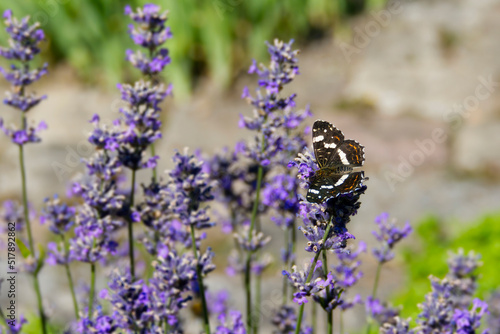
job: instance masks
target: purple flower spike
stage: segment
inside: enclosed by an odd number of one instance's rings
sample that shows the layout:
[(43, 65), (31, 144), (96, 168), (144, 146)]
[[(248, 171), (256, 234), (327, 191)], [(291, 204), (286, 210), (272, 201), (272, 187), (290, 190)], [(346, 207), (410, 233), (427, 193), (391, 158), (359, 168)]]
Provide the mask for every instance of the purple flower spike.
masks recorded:
[(147, 53), (140, 51), (135, 52), (127, 49), (126, 58), (132, 65), (140, 70), (144, 75), (151, 76), (158, 74), (171, 62), (169, 55), (169, 50), (161, 47), (168, 39), (172, 38), (172, 32), (165, 24), (167, 20), (167, 12), (160, 13), (160, 7), (154, 4), (145, 4), (143, 8), (139, 8), (134, 12), (129, 5), (125, 7), (125, 13), (136, 23), (129, 26), (129, 33), (131, 38), (135, 44), (145, 48)]
[[(24, 113), (26, 113), (43, 100), (47, 96), (38, 96), (32, 93), (26, 91), (26, 87), (37, 81), (47, 73), (47, 64), (42, 65), (42, 67), (30, 69), (30, 63), (36, 55), (40, 53), (40, 43), (45, 39), (44, 32), (39, 28), (40, 24), (36, 22), (30, 26), (29, 21), (29, 16), (19, 20), (13, 17), (11, 10), (6, 10), (3, 16), (9, 38), (8, 43), (9, 47), (0, 46), (0, 56), (12, 61), (21, 62), (21, 66), (11, 64), (9, 70), (0, 66), (0, 72), (11, 85), (11, 91), (6, 93), (7, 97), (3, 100), (4, 104), (8, 105)], [(23, 145), (27, 143), (33, 143), (41, 141), (36, 133), (44, 128), (44, 123), (38, 126), (38, 128), (28, 127), (27, 123), (23, 117), (22, 129), (4, 126), (2, 119), (0, 117), (0, 128), (16, 145)]]
[(389, 221), (389, 216), (387, 213), (383, 213), (374, 220), (380, 230), (372, 232), (375, 237), (379, 242), (381, 246), (373, 249), (372, 252), (377, 259), (380, 263), (384, 263), (390, 261), (394, 256), (392, 250), (395, 244), (396, 244), (408, 236), (412, 232), (412, 228), (408, 222), (406, 222), (404, 227), (402, 228), (397, 227), (394, 223)]

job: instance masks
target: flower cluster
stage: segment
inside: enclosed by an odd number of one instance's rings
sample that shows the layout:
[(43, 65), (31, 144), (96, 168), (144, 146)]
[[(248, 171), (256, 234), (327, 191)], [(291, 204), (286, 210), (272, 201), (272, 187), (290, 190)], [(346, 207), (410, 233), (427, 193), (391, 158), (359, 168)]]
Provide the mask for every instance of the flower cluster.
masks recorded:
[[(333, 281), (333, 277), (330, 272), (326, 278), (325, 278), (321, 267), (323, 262), (319, 261), (315, 264), (307, 265), (304, 266), (304, 270), (298, 270), (297, 266), (293, 266), (291, 272), (283, 270), (282, 274), (286, 276), (292, 285), (296, 288), (297, 292), (294, 293), (293, 301), (301, 305), (308, 302), (307, 297), (325, 289)], [(313, 273), (309, 276), (312, 269)]]
[[(295, 332), (297, 324), (297, 316), (294, 308), (290, 306), (282, 305), (276, 312), (272, 319), (272, 323), (277, 329), (272, 333), (281, 334), (286, 334)], [(310, 334), (314, 332), (311, 327), (300, 328), (300, 334)]]
[[(422, 334), (445, 333), (476, 333), (481, 324), (481, 319), (488, 311), (488, 304), (476, 298), (472, 301), (472, 296), (475, 291), (475, 284), (471, 284), (475, 278), (474, 270), (479, 266), (478, 257), (472, 253), (465, 255), (461, 249), (457, 254), (449, 254), (449, 272), (446, 277), (441, 280), (431, 276), (431, 292), (425, 296), (425, 301), (419, 305), (421, 311), (416, 321), (417, 327), (409, 330), (408, 320), (403, 320), (396, 316), (387, 317), (380, 330), (384, 333), (409, 333)], [(383, 309), (373, 305), (372, 310)], [(485, 329), (484, 334), (489, 332)]]
[(171, 61), (169, 54), (169, 50), (161, 47), (168, 39), (172, 38), (172, 34), (169, 27), (165, 25), (167, 18), (167, 12), (161, 13), (159, 5), (151, 4), (145, 4), (143, 8), (139, 8), (134, 12), (130, 6), (125, 6), (125, 13), (136, 23), (136, 27), (133, 24), (129, 25), (129, 33), (134, 43), (148, 50), (148, 54), (141, 51), (133, 52), (131, 49), (126, 52), (127, 59), (133, 66), (137, 68), (145, 75), (152, 76), (161, 72)]
[(47, 73), (47, 63), (40, 68), (30, 69), (30, 63), (36, 55), (40, 53), (40, 43), (45, 40), (45, 35), (38, 22), (30, 25), (28, 16), (19, 21), (12, 14), (11, 10), (6, 10), (2, 16), (5, 20), (6, 30), (9, 35), (9, 47), (0, 47), (0, 56), (13, 61), (21, 62), (22, 66), (18, 66), (13, 63), (8, 70), (0, 66), (0, 72), (11, 85), (12, 89), (4, 100), (4, 104), (8, 105), (23, 112), (23, 123), (20, 130), (13, 126), (7, 127), (2, 119), (0, 119), (0, 127), (8, 137), (10, 137), (12, 142), (18, 145), (23, 145), (30, 142), (39, 142), (40, 140), (38, 133), (46, 128), (46, 124), (42, 121), (38, 126), (28, 126), (25, 116), (26, 113), (43, 100), (46, 96), (38, 96), (33, 93), (26, 94), (26, 87), (37, 81)]
[(389, 221), (389, 216), (387, 213), (383, 213), (375, 219), (375, 223), (377, 224), (379, 231), (374, 231), (372, 232), (375, 237), (380, 244), (380, 247), (375, 248), (372, 250), (373, 254), (380, 263), (384, 263), (393, 259), (394, 255), (392, 250), (395, 244), (396, 244), (406, 237), (412, 232), (412, 228), (408, 222), (406, 222), (405, 226), (402, 228), (397, 227), (393, 222)]
[(283, 160), (282, 152), (291, 152), (295, 154), (304, 147), (304, 139), (300, 136), (290, 136), (290, 131), (299, 127), (303, 120), (311, 115), (309, 108), (300, 111), (296, 110), (295, 94), (281, 98), (280, 93), (285, 85), (290, 83), (298, 73), (298, 50), (292, 50), (293, 39), (288, 44), (275, 39), (274, 44), (267, 44), (271, 60), (270, 65), (267, 67), (254, 61), (248, 72), (255, 73), (259, 76), (258, 84), (260, 88), (256, 90), (255, 97), (250, 94), (249, 90), (246, 86), (242, 95), (254, 108), (253, 117), (245, 117), (241, 115), (239, 125), (253, 131), (258, 132), (253, 143), (239, 145), (239, 152), (264, 166), (270, 164), (271, 159), (275, 159), (277, 164), (286, 164)]

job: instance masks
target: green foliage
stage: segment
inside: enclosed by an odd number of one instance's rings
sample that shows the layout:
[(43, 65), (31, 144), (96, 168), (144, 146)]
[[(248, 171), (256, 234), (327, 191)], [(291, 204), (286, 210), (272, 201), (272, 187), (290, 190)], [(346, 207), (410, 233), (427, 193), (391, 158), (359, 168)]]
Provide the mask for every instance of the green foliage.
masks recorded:
[[(0, 1), (0, 11), (10, 8), (18, 18), (31, 15), (32, 19), (40, 22), (48, 38), (44, 55), (52, 63), (69, 63), (83, 79), (90, 83), (104, 83), (113, 87), (119, 81), (136, 79), (139, 73), (125, 62), (125, 49), (134, 47), (128, 37), (127, 26), (131, 21), (124, 14), (124, 6), (128, 3), (134, 8), (149, 2), (156, 3), (169, 10), (169, 23), (175, 38), (166, 43), (171, 52), (173, 65), (166, 68), (166, 80), (175, 83), (177, 96), (184, 96), (191, 90), (193, 82), (200, 74), (208, 74), (219, 86), (228, 86), (235, 73), (249, 66), (251, 58), (262, 58), (266, 49), (264, 41), (280, 38), (286, 41), (294, 37), (302, 45), (320, 32), (325, 33), (332, 29), (342, 15), (343, 1), (313, 0), (309, 1), (297, 0), (278, 1), (270, 0), (258, 0), (250, 1), (236, 0), (180, 1), (168, 0), (160, 2), (154, 1), (131, 0), (126, 2), (91, 0), (28, 0), (24, 1)], [(366, 0), (365, 9), (382, 6), (385, 0)]]
[[(425, 294), (430, 291), (430, 282), (428, 278), (431, 275), (441, 278), (445, 276), (448, 270), (447, 263), (447, 256), (449, 251), (455, 252), (462, 247), (466, 253), (473, 251), (480, 254), (483, 265), (476, 271), (479, 275), (477, 296), (481, 298), (487, 298), (490, 292), (500, 286), (500, 280), (497, 274), (497, 265), (500, 261), (500, 213), (484, 216), (473, 223), (461, 224), (457, 221), (452, 224), (443, 222), (434, 217), (428, 217), (418, 224), (416, 228), (416, 233), (419, 238), (420, 244), (417, 249), (413, 248), (404, 250), (404, 257), (408, 275), (408, 281), (402, 293), (394, 299), (394, 305), (403, 305), (402, 316), (406, 318), (410, 316), (415, 319), (419, 312), (417, 304), (423, 302)], [(456, 228), (462, 225), (464, 228)]]

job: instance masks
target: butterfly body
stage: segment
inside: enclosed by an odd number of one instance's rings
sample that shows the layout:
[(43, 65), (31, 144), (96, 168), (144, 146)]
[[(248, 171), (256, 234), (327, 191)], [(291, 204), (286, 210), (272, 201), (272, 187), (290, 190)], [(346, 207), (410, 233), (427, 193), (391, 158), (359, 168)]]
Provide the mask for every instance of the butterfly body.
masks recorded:
[(354, 168), (363, 166), (364, 160), (364, 147), (354, 140), (344, 140), (344, 135), (340, 130), (327, 121), (318, 120), (314, 123), (312, 132), (314, 152), (319, 169), (310, 179), (310, 187), (307, 194), (307, 200), (311, 202), (321, 203), (340, 194), (352, 192), (357, 189), (362, 185), (362, 181), (366, 179), (363, 171), (357, 172), (353, 171)]

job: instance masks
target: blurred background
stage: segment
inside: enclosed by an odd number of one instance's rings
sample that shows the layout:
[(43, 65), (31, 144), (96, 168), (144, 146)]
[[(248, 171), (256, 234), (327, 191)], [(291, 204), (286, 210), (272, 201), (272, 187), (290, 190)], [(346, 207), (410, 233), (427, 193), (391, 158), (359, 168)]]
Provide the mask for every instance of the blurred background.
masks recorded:
[[(416, 305), (430, 288), (428, 275), (445, 276), (447, 250), (473, 249), (483, 255), (479, 292), (484, 298), (500, 283), (495, 269), (500, 260), (500, 98), (500, 0), (395, 0), (314, 0), (308, 1), (232, 0), (180, 1), (164, 0), (160, 5), (169, 11), (169, 21), (174, 37), (167, 44), (173, 58), (162, 79), (174, 85), (174, 97), (164, 104), (164, 136), (157, 147), (161, 169), (169, 169), (174, 149), (188, 148), (210, 154), (251, 135), (237, 126), (239, 114), (250, 114), (253, 110), (240, 97), (243, 86), (256, 87), (256, 78), (246, 74), (252, 59), (268, 64), (265, 41), (294, 39), (299, 55), (300, 74), (290, 86), (290, 91), (296, 92), (299, 109), (310, 105), (315, 118), (328, 120), (341, 129), (347, 138), (355, 139), (366, 147), (365, 172), (370, 178), (360, 211), (350, 224), (350, 231), (359, 239), (373, 245), (373, 219), (382, 212), (388, 212), (402, 224), (409, 220), (416, 231), (400, 248), (399, 256), (382, 271), (380, 296), (402, 305), (404, 317), (417, 314)], [(50, 128), (42, 134), (43, 143), (27, 146), (26, 151), (30, 199), (35, 208), (40, 208), (44, 198), (55, 193), (64, 194), (70, 180), (84, 170), (80, 159), (91, 155), (86, 137), (91, 128), (88, 122), (94, 113), (99, 113), (104, 122), (112, 122), (122, 104), (116, 83), (138, 80), (140, 74), (125, 61), (125, 49), (134, 47), (127, 34), (129, 19), (122, 14), (124, 5), (140, 6), (144, 1), (51, 0), (35, 1), (1, 1), (0, 11), (10, 8), (18, 18), (28, 15), (41, 23), (47, 37), (40, 62), (48, 61), (50, 73), (35, 85), (36, 92), (49, 97), (28, 115), (33, 121), (45, 120)], [(20, 182), (16, 147), (0, 135), (0, 200), (20, 197)], [(365, 297), (371, 290), (376, 262), (367, 255), (363, 267), (365, 275), (358, 288)], [(57, 291), (63, 276), (51, 269), (42, 273), (44, 289)], [(217, 289), (228, 285), (224, 275), (225, 257), (216, 258), (220, 269), (207, 280)], [(266, 276), (264, 294), (281, 285), (278, 263)], [(277, 255), (282, 242), (276, 228), (270, 226), (268, 232), (276, 237), (269, 250)], [(0, 113), (7, 123), (19, 120), (13, 110), (1, 104)], [(363, 308), (359, 306), (347, 321), (346, 328), (360, 329), (355, 317), (362, 316)], [(57, 311), (59, 303), (70, 302), (70, 297), (63, 294), (49, 298)], [(67, 311), (53, 315), (58, 320), (71, 315), (69, 307)], [(6, 32), (0, 31), (0, 44), (6, 45)], [(221, 234), (213, 233), (212, 242), (220, 244)], [(0, 80), (1, 91), (8, 90), (6, 80)], [(236, 290), (235, 306), (244, 291)], [(304, 253), (299, 256), (299, 263), (309, 257)], [(21, 297), (29, 304), (29, 291)], [(35, 226), (42, 235), (45, 227)]]

